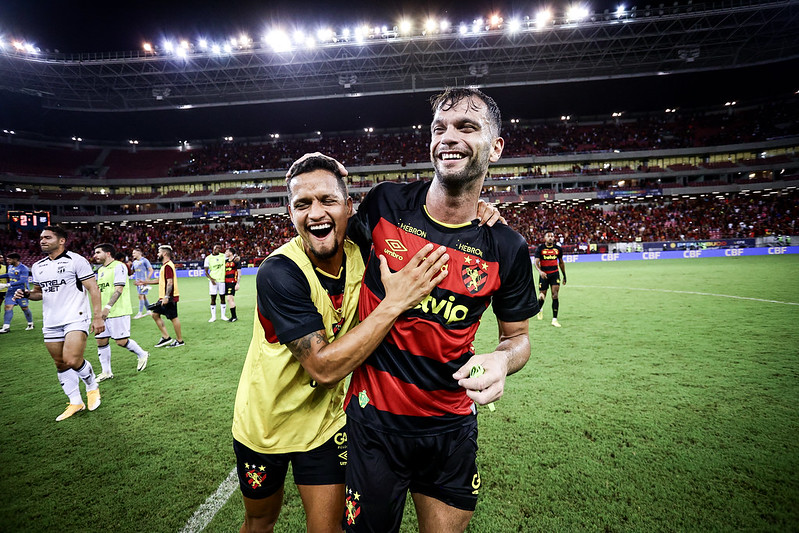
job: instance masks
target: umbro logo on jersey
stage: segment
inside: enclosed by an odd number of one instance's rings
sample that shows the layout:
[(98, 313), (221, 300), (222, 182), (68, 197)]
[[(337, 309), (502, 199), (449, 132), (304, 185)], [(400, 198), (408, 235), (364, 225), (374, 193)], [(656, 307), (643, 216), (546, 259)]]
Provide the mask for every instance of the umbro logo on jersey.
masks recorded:
[(401, 261), (405, 258), (397, 252), (404, 252), (408, 251), (401, 241), (394, 239), (386, 239), (385, 243), (387, 247), (384, 249), (384, 253), (389, 256), (393, 257)]
[(386, 239), (386, 245), (392, 250), (396, 252), (404, 252), (408, 250), (401, 241), (394, 239)]

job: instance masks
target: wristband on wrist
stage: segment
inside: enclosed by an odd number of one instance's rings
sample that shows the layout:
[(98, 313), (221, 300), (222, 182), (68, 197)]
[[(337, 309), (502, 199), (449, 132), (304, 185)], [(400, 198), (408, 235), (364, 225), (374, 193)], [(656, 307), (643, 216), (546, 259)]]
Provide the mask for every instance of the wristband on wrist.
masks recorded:
[(104, 306), (104, 309), (106, 309), (110, 311), (112, 308), (112, 306), (107, 304), (107, 305)]

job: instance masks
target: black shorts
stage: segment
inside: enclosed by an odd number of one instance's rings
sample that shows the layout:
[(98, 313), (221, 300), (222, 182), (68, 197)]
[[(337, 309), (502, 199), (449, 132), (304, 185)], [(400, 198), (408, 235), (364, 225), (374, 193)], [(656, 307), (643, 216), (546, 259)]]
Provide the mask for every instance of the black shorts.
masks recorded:
[(177, 303), (170, 299), (168, 303), (162, 306), (160, 299), (156, 303), (148, 306), (149, 310), (156, 314), (162, 315), (163, 316), (170, 320), (177, 318), (178, 314)]
[(265, 454), (254, 451), (234, 439), (233, 446), (236, 457), (236, 465), (241, 491), (244, 496), (253, 499), (263, 499), (272, 495), (283, 487), (289, 464), (291, 461), (295, 485), (331, 485), (344, 483), (344, 473), (347, 462), (347, 435), (345, 426), (324, 444), (310, 451), (279, 454)]
[(408, 490), (437, 499), (450, 506), (467, 511), (474, 511), (481, 482), (476, 463), (478, 429), (476, 422), (447, 433), (431, 436), (408, 436), (379, 432), (349, 419), (348, 424), (349, 461), (346, 472), (346, 510), (342, 526), (348, 532), (395, 532), (399, 530)]
[(235, 295), (236, 289), (235, 290), (236, 283), (230, 283), (226, 282), (225, 285), (225, 295)]
[(551, 286), (559, 286), (560, 284), (559, 271), (549, 274), (545, 277), (539, 275), (539, 291), (544, 292)]

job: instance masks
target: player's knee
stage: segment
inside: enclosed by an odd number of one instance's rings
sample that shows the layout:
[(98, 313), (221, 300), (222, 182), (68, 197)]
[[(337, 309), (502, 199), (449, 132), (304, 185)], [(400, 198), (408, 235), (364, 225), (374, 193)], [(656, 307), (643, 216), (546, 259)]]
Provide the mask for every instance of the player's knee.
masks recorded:
[(116, 339), (115, 341), (118, 346), (123, 347), (123, 348), (127, 346), (128, 342), (128, 338), (123, 338), (125, 339)]
[(265, 509), (247, 510), (245, 507), (245, 519), (241, 531), (248, 533), (272, 533), (278, 518), (280, 509), (278, 507), (277, 512), (270, 506)]

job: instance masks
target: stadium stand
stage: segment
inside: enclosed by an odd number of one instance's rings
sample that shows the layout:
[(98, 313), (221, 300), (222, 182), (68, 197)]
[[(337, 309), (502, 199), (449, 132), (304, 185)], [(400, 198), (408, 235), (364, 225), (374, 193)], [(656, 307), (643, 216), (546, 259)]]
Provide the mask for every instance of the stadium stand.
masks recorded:
[[(704, 195), (686, 198), (678, 197), (661, 197), (630, 202), (621, 201), (609, 204), (603, 201), (584, 203), (563, 202), (549, 203), (505, 203), (499, 208), (509, 225), (521, 233), (531, 243), (539, 242), (542, 229), (553, 228), (559, 238), (569, 245), (584, 243), (608, 243), (620, 241), (676, 241), (727, 238), (747, 238), (796, 233), (799, 228), (799, 190), (794, 189), (755, 194)], [(175, 248), (180, 261), (200, 261), (215, 242), (237, 247), (245, 261), (254, 264), (294, 235), (294, 230), (287, 216), (274, 215), (246, 223), (213, 223), (193, 221), (176, 224), (168, 222), (116, 224), (100, 224), (93, 228), (79, 229), (74, 234), (72, 244), (77, 251), (91, 255), (93, 245), (99, 242), (110, 242), (128, 253), (135, 246), (145, 246), (145, 251), (155, 258), (157, 243), (170, 242)], [(5, 253), (13, 251), (38, 259), (37, 235), (14, 230), (0, 235), (0, 245)], [(88, 214), (79, 211), (69, 218), (78, 218)], [(152, 210), (156, 215), (168, 210)], [(498, 199), (509, 198), (499, 193)]]

